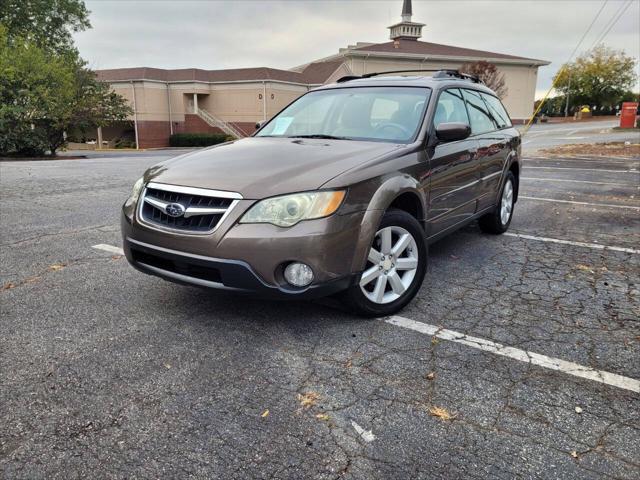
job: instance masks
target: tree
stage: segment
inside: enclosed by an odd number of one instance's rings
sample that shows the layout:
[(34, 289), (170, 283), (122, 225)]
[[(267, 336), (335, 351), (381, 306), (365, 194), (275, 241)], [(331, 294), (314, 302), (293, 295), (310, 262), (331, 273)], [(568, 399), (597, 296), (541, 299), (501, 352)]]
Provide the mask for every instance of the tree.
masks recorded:
[(494, 64), (484, 61), (476, 61), (478, 62), (464, 64), (460, 69), (461, 72), (477, 76), (484, 84), (495, 92), (501, 99), (505, 98), (508, 92), (506, 85), (505, 77)]
[(9, 39), (18, 38), (34, 43), (39, 47), (55, 53), (61, 53), (65, 51), (75, 51), (73, 44), (72, 33), (82, 31), (91, 27), (88, 17), (89, 13), (83, 1), (79, 0), (1, 0), (0, 5), (0, 23), (5, 26)]
[(636, 79), (634, 70), (636, 61), (631, 57), (627, 56), (623, 50), (615, 50), (600, 44), (591, 50), (580, 56), (573, 62), (560, 69), (554, 78), (555, 87), (563, 96), (570, 95), (570, 111), (572, 106), (586, 105), (611, 108), (618, 104), (625, 95), (634, 86)]
[(111, 91), (108, 85), (97, 81), (94, 73), (87, 69), (80, 58), (70, 54), (58, 55), (52, 54), (32, 40), (16, 37), (10, 38), (6, 29), (0, 23), (0, 151), (4, 154), (31, 155), (42, 155), (48, 149), (53, 156), (59, 148), (65, 144), (64, 132), (76, 127), (87, 129), (105, 125), (113, 121), (124, 120), (131, 112), (125, 99)]

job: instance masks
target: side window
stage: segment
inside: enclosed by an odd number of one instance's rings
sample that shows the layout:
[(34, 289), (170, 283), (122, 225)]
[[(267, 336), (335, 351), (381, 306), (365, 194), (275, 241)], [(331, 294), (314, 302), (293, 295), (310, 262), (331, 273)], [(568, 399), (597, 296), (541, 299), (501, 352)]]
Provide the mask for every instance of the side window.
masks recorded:
[(493, 121), (488, 109), (479, 92), (465, 89), (463, 91), (467, 106), (471, 123), (472, 134), (480, 134), (489, 132), (494, 130), (497, 128)]
[(510, 127), (512, 124), (506, 110), (499, 99), (491, 95), (481, 93), (481, 95), (488, 107), (489, 112), (493, 118), (498, 127), (501, 128)]
[(439, 97), (433, 122), (436, 127), (441, 123), (456, 122), (469, 124), (469, 120), (463, 98), (459, 89), (450, 89), (442, 92)]

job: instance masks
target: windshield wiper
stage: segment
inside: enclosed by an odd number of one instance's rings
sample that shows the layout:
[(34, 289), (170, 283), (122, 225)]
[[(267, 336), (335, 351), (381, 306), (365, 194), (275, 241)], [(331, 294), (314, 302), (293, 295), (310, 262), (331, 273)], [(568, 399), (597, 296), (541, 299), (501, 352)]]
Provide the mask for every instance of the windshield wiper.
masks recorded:
[(350, 138), (346, 137), (329, 135), (325, 134), (311, 134), (307, 135), (296, 135), (288, 137), (290, 138), (302, 138), (323, 139), (347, 140), (350, 140)]

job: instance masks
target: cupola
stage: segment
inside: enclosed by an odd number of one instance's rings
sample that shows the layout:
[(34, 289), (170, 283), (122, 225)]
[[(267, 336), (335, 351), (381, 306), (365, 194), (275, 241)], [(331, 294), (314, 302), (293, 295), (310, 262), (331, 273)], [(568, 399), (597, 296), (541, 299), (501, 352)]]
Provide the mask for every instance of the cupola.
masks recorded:
[(412, 15), (412, 4), (411, 0), (404, 0), (401, 17), (402, 21), (389, 27), (390, 31), (390, 38), (393, 40), (416, 40), (422, 37), (422, 28), (425, 24), (414, 22), (411, 21)]

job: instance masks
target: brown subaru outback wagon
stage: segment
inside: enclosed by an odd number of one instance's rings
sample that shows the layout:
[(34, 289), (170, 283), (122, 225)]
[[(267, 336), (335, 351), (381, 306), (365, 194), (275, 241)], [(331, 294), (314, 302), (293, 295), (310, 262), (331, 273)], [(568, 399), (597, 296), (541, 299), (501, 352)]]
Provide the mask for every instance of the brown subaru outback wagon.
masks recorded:
[(477, 218), (482, 231), (498, 234), (508, 229), (518, 192), (520, 165), (520, 137), (498, 97), (476, 79), (453, 71), (439, 71), (430, 76), (380, 76), (348, 77), (304, 94), (260, 128), (253, 136), (180, 156), (152, 167), (137, 182), (123, 208), (122, 231), (127, 260), (137, 269), (175, 282), (283, 298), (310, 298), (340, 293), (356, 312), (370, 317), (394, 314), (409, 302), (419, 290), (427, 268), (427, 245)]

